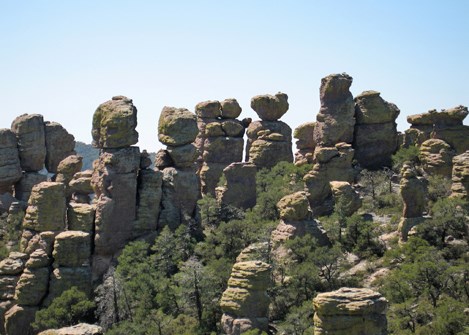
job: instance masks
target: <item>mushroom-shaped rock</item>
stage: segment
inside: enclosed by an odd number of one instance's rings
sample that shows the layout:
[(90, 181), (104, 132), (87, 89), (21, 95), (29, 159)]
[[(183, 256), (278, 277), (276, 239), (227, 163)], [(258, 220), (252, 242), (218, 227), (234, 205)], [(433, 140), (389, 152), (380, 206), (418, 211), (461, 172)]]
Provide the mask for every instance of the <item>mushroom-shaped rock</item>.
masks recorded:
[(310, 211), (309, 206), (309, 202), (307, 196), (305, 192), (297, 192), (292, 194), (284, 196), (277, 204), (277, 206), (281, 219), (288, 221), (297, 221), (305, 219), (308, 215)]
[(276, 121), (282, 117), (288, 110), (289, 106), (288, 101), (288, 96), (284, 93), (279, 92), (273, 96), (271, 95), (260, 95), (256, 96), (251, 99), (251, 107), (258, 115), (263, 121)]
[(198, 131), (196, 115), (184, 108), (164, 107), (159, 118), (158, 129), (158, 135), (159, 141), (166, 145), (173, 146), (179, 146), (193, 142), (198, 134)]
[(132, 104), (132, 99), (122, 96), (115, 96), (110, 100), (98, 106), (93, 116), (93, 126), (92, 130), (93, 142), (93, 146), (100, 148), (122, 148), (138, 143), (138, 132), (136, 131), (137, 121), (137, 108)]

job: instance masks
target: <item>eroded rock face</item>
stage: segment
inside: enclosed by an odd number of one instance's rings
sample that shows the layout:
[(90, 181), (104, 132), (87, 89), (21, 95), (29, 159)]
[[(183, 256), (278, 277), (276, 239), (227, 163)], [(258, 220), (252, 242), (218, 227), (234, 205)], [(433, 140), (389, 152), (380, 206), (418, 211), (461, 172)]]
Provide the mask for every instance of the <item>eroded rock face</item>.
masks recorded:
[(356, 124), (354, 130), (354, 139), (353, 146), (355, 150), (355, 158), (362, 167), (369, 169), (376, 169), (392, 165), (391, 157), (397, 149), (398, 145), (398, 134), (395, 121), (400, 112), (396, 105), (387, 102), (381, 97), (379, 92), (373, 91), (366, 91), (355, 98), (355, 112)]
[(293, 135), (296, 140), (297, 138), (296, 145), (297, 151), (295, 154), (295, 165), (314, 164), (314, 152), (316, 145), (314, 137), (314, 130), (316, 123), (314, 122), (309, 122), (299, 125), (294, 131)]
[(223, 205), (228, 205), (243, 209), (248, 209), (254, 207), (256, 203), (256, 177), (257, 169), (255, 165), (248, 163), (243, 163), (239, 162), (237, 163), (233, 163), (226, 167), (223, 171), (226, 181), (226, 185), (223, 186), (216, 189), (217, 193), (217, 200)]
[(160, 210), (162, 194), (163, 173), (160, 171), (156, 171), (149, 169), (139, 171), (138, 182), (138, 187), (137, 192), (138, 196), (137, 213), (137, 219), (134, 224), (134, 235), (137, 236), (154, 231), (156, 232)]
[[(225, 333), (229, 335), (239, 335), (248, 330), (255, 328), (260, 330), (267, 331), (268, 325), (268, 308), (270, 301), (266, 291), (270, 284), (270, 275), (271, 267), (264, 258), (269, 253), (258, 252), (251, 249), (266, 248), (265, 244), (258, 244), (258, 247), (247, 250), (241, 258), (233, 266), (227, 289), (223, 293), (220, 303), (221, 308), (224, 313), (222, 317), (222, 326)], [(253, 260), (258, 257), (263, 259)]]
[(89, 233), (81, 231), (69, 231), (71, 230), (60, 233), (55, 238), (53, 254), (54, 262), (54, 267), (76, 267), (87, 266), (90, 264), (91, 248), (91, 236)]
[(266, 121), (276, 121), (282, 117), (287, 111), (289, 107), (288, 100), (288, 96), (284, 93), (279, 92), (273, 96), (271, 95), (260, 95), (256, 96), (251, 99), (251, 108), (257, 113), (261, 120)]
[(75, 140), (73, 135), (69, 134), (63, 126), (58, 123), (54, 122), (45, 122), (45, 136), (46, 154), (46, 158), (45, 162), (46, 168), (50, 173), (56, 173), (59, 163), (68, 156), (76, 153), (74, 150), (75, 144)]
[(27, 203), (31, 194), (33, 187), (39, 183), (44, 182), (48, 179), (46, 175), (35, 172), (23, 172), (21, 179), (15, 185), (15, 197), (19, 200)]
[(27, 172), (33, 172), (43, 169), (46, 156), (45, 135), (45, 130), (43, 116), (38, 114), (23, 114), (15, 119), (12, 123), (11, 129), (15, 134), (17, 138), (18, 144), (19, 155), (22, 169)]
[(227, 119), (234, 119), (238, 118), (241, 113), (242, 109), (236, 99), (231, 98), (227, 99), (226, 99), (221, 102), (221, 114), (222, 118)]
[(314, 318), (314, 334), (317, 335), (327, 334), (332, 335), (383, 335), (387, 334), (387, 325), (386, 312), (388, 304), (387, 300), (380, 294), (369, 289), (359, 288), (347, 288), (343, 287), (336, 291), (323, 293), (318, 294), (313, 300), (315, 313)]
[(332, 147), (316, 147), (314, 155), (314, 159), (319, 166), (319, 169), (322, 170), (328, 181), (346, 181), (350, 183), (353, 183), (358, 172), (352, 168), (352, 163), (354, 155), (354, 150), (350, 144), (343, 143), (339, 143)]
[(16, 298), (17, 303), (23, 306), (38, 306), (41, 302), (47, 293), (48, 288), (49, 276), (49, 267), (42, 267), (40, 268), (30, 268), (26, 269), (20, 277), (16, 287), (15, 300)]
[(452, 184), (452, 196), (460, 198), (467, 200), (469, 199), (469, 151), (466, 152), (453, 158)]
[(423, 142), (420, 147), (420, 153), (419, 158), (422, 164), (424, 170), (430, 175), (439, 175), (450, 178), (452, 171), (452, 160), (455, 155), (455, 153), (451, 146), (442, 140), (436, 139), (430, 139)]
[(11, 192), (13, 186), (22, 176), (22, 172), (20, 164), (19, 154), (17, 146), (17, 140), (15, 134), (11, 130), (7, 129), (0, 129), (0, 194), (7, 192)]
[(317, 121), (314, 132), (314, 138), (317, 144), (323, 146), (333, 146), (338, 142), (352, 143), (355, 122), (353, 97), (349, 89), (352, 83), (352, 77), (344, 73), (345, 74), (333, 74), (326, 77), (321, 80), (320, 95), (321, 107), (317, 117)]
[(33, 187), (23, 223), (24, 228), (41, 232), (46, 231), (61, 231), (65, 229), (65, 219), (66, 205), (64, 184), (56, 182), (43, 182)]
[(93, 325), (82, 323), (76, 325), (59, 329), (52, 329), (41, 332), (37, 335), (103, 335), (103, 329), (97, 325)]
[(194, 141), (198, 133), (196, 115), (192, 113), (188, 110), (183, 108), (164, 107), (160, 115), (158, 126), (158, 138), (161, 143), (170, 146), (179, 146), (188, 144)]
[(292, 194), (284, 196), (277, 204), (278, 211), (281, 219), (288, 221), (298, 221), (307, 218), (308, 214), (310, 213), (309, 208), (309, 203), (305, 192), (297, 192)]
[(336, 181), (331, 181), (330, 184), (333, 196), (336, 204), (341, 201), (342, 205), (342, 210), (344, 211), (344, 215), (350, 216), (358, 210), (362, 206), (362, 201), (359, 194), (355, 191), (350, 183), (346, 182)]
[(136, 131), (137, 121), (137, 108), (132, 104), (132, 99), (122, 96), (114, 96), (112, 99), (98, 106), (93, 116), (93, 124), (92, 133), (94, 146), (100, 148), (123, 148), (138, 143), (138, 132)]
[(15, 305), (6, 312), (5, 317), (5, 328), (6, 334), (11, 335), (29, 335), (33, 334), (33, 331), (31, 325), (34, 320), (38, 307), (32, 307)]
[(333, 208), (333, 204), (332, 193), (325, 169), (320, 166), (319, 164), (315, 164), (312, 170), (305, 175), (303, 179), (305, 183), (305, 186), (308, 191), (308, 199), (314, 216), (317, 217), (331, 212)]

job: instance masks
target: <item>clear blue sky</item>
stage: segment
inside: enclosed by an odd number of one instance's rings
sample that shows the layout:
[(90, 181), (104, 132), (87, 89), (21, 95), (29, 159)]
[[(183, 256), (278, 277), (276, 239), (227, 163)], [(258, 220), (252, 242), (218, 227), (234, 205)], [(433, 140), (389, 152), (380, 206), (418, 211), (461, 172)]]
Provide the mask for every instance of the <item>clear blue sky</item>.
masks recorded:
[(315, 120), (319, 107), (319, 80), (328, 74), (346, 72), (355, 78), (351, 89), (354, 96), (368, 89), (380, 90), (383, 98), (396, 104), (402, 110), (398, 122), (400, 131), (408, 128), (405, 116), (458, 105), (469, 106), (469, 1), (370, 1), (260, 1), (252, 0), (230, 1), (63, 1), (0, 1), (0, 91), (1, 109), (0, 128), (9, 126), (15, 117), (23, 113), (41, 113), (47, 120), (61, 122), (79, 141), (90, 142), (92, 114), (98, 105), (116, 95), (125, 95), (133, 99), (138, 109), (138, 128), (141, 147), (153, 152), (161, 147), (157, 139), (157, 121), (163, 105), (185, 107), (192, 110), (197, 102), (214, 99), (237, 98), (243, 109), (242, 117), (258, 118), (249, 107), (252, 95), (281, 92), (289, 94), (290, 110), (282, 119), (293, 128), (302, 123)]

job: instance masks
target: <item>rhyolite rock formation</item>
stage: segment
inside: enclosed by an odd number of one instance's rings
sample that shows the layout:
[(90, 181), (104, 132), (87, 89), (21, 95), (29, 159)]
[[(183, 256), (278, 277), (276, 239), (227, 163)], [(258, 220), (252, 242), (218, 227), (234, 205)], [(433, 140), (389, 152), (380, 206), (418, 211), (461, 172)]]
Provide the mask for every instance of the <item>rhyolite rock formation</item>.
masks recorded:
[(220, 305), (223, 312), (221, 323), (225, 334), (230, 335), (239, 335), (251, 329), (258, 329), (262, 331), (267, 331), (268, 327), (268, 309), (270, 300), (267, 294), (267, 290), (270, 285), (271, 267), (267, 262), (268, 252), (268, 243), (261, 243), (243, 250), (233, 266), (227, 289), (224, 291), (220, 301)]
[(321, 79), (320, 96), (321, 105), (314, 131), (314, 139), (318, 145), (327, 147), (332, 146), (340, 142), (352, 143), (355, 123), (355, 113), (353, 97), (349, 89), (352, 83), (352, 77), (344, 73), (342, 74), (333, 74)]
[(380, 95), (380, 93), (375, 91), (365, 91), (355, 98), (355, 116), (356, 122), (354, 132), (353, 146), (355, 150), (355, 158), (363, 168), (372, 169), (378, 169), (386, 166), (389, 167), (392, 165), (391, 157), (398, 148), (398, 138), (397, 125), (395, 121), (400, 112), (396, 105), (385, 101)]
[(303, 124), (302, 124), (296, 128), (293, 133), (293, 137), (298, 140), (294, 143), (296, 144), (297, 152), (295, 152), (295, 165), (300, 166), (306, 164), (314, 164), (314, 152), (316, 145), (314, 134), (315, 122), (308, 122)]
[(15, 134), (11, 130), (7, 129), (0, 129), (0, 194), (12, 191), (12, 187), (22, 176), (22, 171), (20, 163), (17, 140)]
[(469, 200), (469, 151), (466, 152), (453, 158), (452, 183), (452, 196), (455, 197), (461, 198), (465, 200)]
[(73, 135), (69, 134), (63, 126), (56, 122), (45, 122), (45, 134), (46, 156), (45, 165), (48, 172), (53, 173), (57, 173), (57, 168), (60, 162), (67, 157), (76, 153), (74, 150), (75, 144), (75, 140)]
[(362, 201), (359, 194), (355, 191), (350, 183), (341, 181), (330, 181), (331, 190), (334, 198), (335, 205), (340, 202), (342, 211), (345, 216), (350, 216), (358, 210), (362, 206)]
[(257, 169), (254, 164), (248, 163), (235, 162), (226, 167), (223, 171), (226, 180), (226, 184), (216, 188), (217, 201), (222, 205), (227, 205), (242, 209), (248, 209), (254, 207), (256, 203), (256, 177)]
[(40, 332), (38, 335), (103, 335), (103, 329), (99, 326), (82, 323), (76, 325), (68, 327), (57, 329), (51, 329)]
[(313, 299), (313, 303), (315, 312), (314, 317), (314, 335), (383, 335), (387, 334), (387, 323), (386, 312), (388, 304), (387, 300), (379, 293), (366, 288), (347, 288), (343, 287), (336, 291), (328, 292), (319, 294)]
[(268, 95), (262, 95), (256, 96), (251, 99), (251, 106), (261, 119), (261, 121), (251, 122), (247, 130), (246, 160), (256, 165), (258, 169), (263, 168), (270, 168), (282, 161), (293, 162), (292, 141), (292, 130), (286, 123), (277, 120), (287, 112), (289, 106), (288, 101), (288, 96), (283, 93), (278, 93), (274, 96)]
[(420, 151), (419, 158), (423, 168), (425, 172), (431, 175), (438, 175), (446, 177), (451, 179), (452, 167), (452, 160), (455, 155), (455, 151), (451, 147), (449, 144), (442, 140), (438, 139), (430, 139), (423, 142), (420, 147)]

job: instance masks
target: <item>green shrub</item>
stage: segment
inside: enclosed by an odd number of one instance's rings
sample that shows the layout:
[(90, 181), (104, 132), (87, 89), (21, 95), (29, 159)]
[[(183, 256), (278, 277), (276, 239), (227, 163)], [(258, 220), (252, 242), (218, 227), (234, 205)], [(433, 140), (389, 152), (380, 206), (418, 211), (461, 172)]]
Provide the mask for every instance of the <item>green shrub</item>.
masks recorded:
[(394, 171), (399, 172), (405, 162), (409, 162), (413, 164), (418, 164), (419, 162), (419, 157), (420, 151), (418, 147), (416, 146), (410, 146), (407, 148), (400, 148), (393, 156), (392, 154), (393, 169)]

